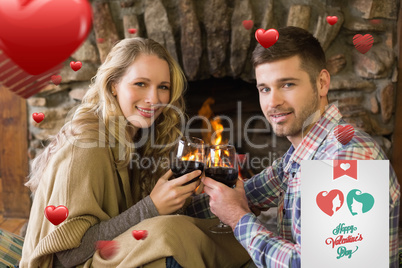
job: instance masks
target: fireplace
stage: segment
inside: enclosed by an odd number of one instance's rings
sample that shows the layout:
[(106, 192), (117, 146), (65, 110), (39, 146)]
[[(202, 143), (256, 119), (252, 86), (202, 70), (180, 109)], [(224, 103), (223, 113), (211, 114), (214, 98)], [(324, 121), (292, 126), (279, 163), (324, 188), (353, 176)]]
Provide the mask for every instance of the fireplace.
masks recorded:
[[(271, 165), (274, 160), (284, 154), (290, 146), (290, 142), (285, 138), (277, 137), (273, 132), (268, 122), (261, 111), (258, 92), (255, 83), (249, 83), (239, 79), (234, 79), (230, 77), (223, 78), (213, 78), (204, 80), (189, 82), (189, 88), (185, 95), (186, 107), (186, 111), (189, 117), (186, 134), (204, 139), (207, 143), (214, 144), (215, 142), (205, 135), (207, 118), (210, 122), (217, 121), (223, 126), (222, 139), (221, 143), (228, 143), (234, 145), (238, 153), (243, 154), (247, 154), (248, 162), (246, 166), (254, 173), (257, 173), (263, 169)], [(214, 128), (213, 122), (209, 127)]]

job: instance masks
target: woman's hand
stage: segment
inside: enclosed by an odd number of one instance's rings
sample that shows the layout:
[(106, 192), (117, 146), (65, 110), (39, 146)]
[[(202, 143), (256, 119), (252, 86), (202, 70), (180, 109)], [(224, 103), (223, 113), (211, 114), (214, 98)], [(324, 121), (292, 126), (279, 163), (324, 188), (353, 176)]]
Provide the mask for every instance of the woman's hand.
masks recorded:
[(166, 215), (174, 212), (181, 208), (184, 204), (187, 198), (191, 196), (191, 195), (199, 184), (199, 180), (184, 186), (184, 184), (201, 175), (201, 171), (197, 170), (172, 180), (168, 180), (173, 174), (171, 170), (170, 170), (162, 176), (157, 182), (150, 195), (153, 202), (160, 215)]

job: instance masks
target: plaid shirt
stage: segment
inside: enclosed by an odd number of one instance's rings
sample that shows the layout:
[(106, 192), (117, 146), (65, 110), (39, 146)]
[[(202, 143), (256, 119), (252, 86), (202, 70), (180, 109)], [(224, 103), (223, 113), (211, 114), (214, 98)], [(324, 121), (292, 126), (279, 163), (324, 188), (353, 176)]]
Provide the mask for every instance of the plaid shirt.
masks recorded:
[[(345, 124), (339, 111), (335, 105), (331, 105), (303, 139), (301, 143), (296, 149), (292, 146), (283, 157), (274, 161), (272, 165), (246, 182), (244, 186), (249, 205), (260, 208), (278, 207), (278, 214), (277, 235), (267, 229), (254, 214), (248, 213), (241, 218), (235, 227), (234, 234), (236, 238), (248, 252), (258, 267), (300, 267), (301, 260), (301, 245), (300, 166), (301, 160), (322, 160), (345, 159), (362, 160), (387, 159), (384, 153), (378, 145), (368, 134), (355, 129), (355, 134), (350, 142), (344, 146), (338, 142), (334, 134), (334, 126)], [(400, 187), (393, 169), (390, 165), (389, 233), (390, 237), (390, 267), (398, 267), (398, 234)], [(195, 197), (186, 211), (186, 215), (208, 218), (213, 216), (209, 209), (209, 198), (203, 194)]]

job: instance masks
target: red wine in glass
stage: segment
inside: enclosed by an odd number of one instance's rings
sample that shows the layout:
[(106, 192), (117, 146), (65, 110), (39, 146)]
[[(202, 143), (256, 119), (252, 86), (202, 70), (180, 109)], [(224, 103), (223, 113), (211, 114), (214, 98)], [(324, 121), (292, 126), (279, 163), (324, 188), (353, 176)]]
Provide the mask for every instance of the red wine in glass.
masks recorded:
[(205, 170), (205, 176), (208, 177), (213, 178), (213, 179), (226, 185), (229, 187), (233, 188), (236, 183), (238, 179), (238, 173), (237, 169), (233, 168), (223, 167), (211, 167), (206, 169)]
[[(201, 174), (204, 170), (205, 156), (205, 147), (204, 142), (200, 139), (193, 137), (182, 137), (179, 141), (176, 147), (172, 153), (171, 158), (170, 166), (175, 178), (177, 178), (193, 171), (197, 170), (201, 170)], [(201, 175), (184, 184), (185, 185), (189, 184), (200, 179)]]
[[(173, 173), (176, 178), (180, 177), (188, 173), (192, 172), (196, 170), (200, 170), (202, 175), (202, 173), (204, 170), (204, 163), (196, 161), (186, 160), (182, 160), (174, 159), (176, 160), (172, 161), (171, 168)], [(188, 182), (183, 185), (186, 185), (196, 181), (201, 178), (201, 175), (200, 175)]]

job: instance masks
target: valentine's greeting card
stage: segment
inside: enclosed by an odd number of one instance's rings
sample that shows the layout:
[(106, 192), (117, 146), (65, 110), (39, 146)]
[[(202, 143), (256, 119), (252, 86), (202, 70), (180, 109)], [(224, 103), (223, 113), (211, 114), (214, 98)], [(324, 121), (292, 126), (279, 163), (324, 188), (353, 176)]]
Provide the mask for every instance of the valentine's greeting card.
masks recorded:
[(301, 267), (389, 267), (389, 160), (302, 160), (301, 166)]

